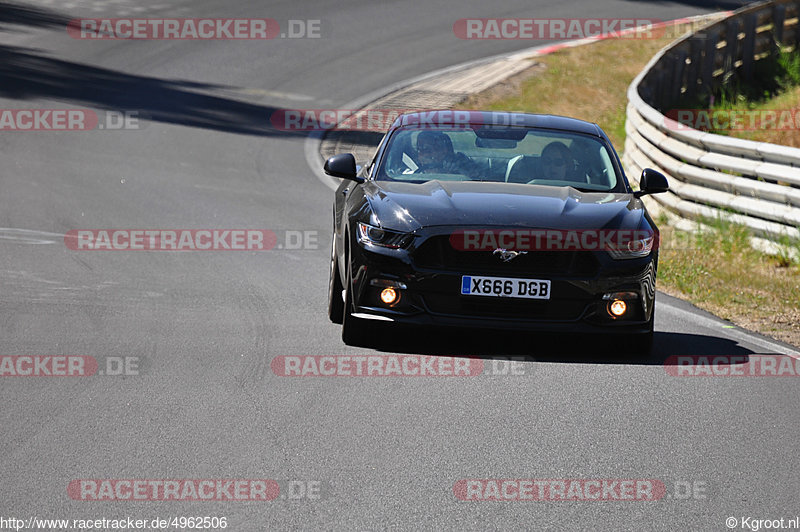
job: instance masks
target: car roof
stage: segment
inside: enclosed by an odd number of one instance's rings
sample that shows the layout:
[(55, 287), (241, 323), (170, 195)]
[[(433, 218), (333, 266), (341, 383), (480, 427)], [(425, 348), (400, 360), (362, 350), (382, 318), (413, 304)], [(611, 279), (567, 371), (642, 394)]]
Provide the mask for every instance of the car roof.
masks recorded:
[(605, 137), (602, 131), (596, 124), (574, 118), (555, 115), (492, 111), (446, 110), (430, 110), (403, 114), (399, 115), (393, 123), (390, 129), (395, 129), (403, 127), (430, 127), (454, 125), (510, 125), (524, 127), (541, 128), (583, 133), (600, 137)]

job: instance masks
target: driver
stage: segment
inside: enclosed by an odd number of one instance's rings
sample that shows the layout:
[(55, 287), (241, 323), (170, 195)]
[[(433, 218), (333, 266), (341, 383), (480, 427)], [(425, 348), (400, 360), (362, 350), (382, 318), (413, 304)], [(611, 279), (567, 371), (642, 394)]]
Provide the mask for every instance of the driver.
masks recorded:
[(417, 151), (420, 164), (420, 172), (431, 173), (462, 174), (474, 179), (479, 177), (480, 171), (479, 166), (463, 153), (454, 151), (451, 140), (445, 133), (436, 131), (421, 131), (417, 138)]

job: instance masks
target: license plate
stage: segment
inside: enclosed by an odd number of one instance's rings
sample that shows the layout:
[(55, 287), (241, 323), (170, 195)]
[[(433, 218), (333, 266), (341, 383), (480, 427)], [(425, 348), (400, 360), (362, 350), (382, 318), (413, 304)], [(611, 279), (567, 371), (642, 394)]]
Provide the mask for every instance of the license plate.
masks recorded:
[(473, 276), (462, 276), (461, 295), (473, 295), (517, 298), (540, 299), (550, 300), (550, 280), (490, 277)]

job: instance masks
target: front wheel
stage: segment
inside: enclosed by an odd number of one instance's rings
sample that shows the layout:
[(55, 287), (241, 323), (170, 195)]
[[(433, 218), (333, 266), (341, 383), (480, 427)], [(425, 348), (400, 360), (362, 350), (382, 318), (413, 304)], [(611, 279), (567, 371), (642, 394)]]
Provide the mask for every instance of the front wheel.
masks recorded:
[(370, 321), (358, 318), (352, 315), (354, 308), (352, 293), (352, 278), (350, 272), (350, 265), (346, 265), (348, 272), (346, 277), (345, 298), (343, 306), (342, 340), (346, 345), (363, 347), (370, 343), (372, 337), (373, 325)]
[(330, 321), (336, 324), (342, 324), (344, 311), (343, 288), (341, 280), (335, 248), (335, 232), (332, 238), (331, 260), (329, 272), (328, 303), (328, 314)]

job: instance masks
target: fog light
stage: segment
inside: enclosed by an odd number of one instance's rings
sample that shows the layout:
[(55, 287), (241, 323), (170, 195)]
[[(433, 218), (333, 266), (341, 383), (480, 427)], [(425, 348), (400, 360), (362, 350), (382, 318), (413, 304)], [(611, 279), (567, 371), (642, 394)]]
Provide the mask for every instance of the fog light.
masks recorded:
[(397, 292), (394, 288), (388, 287), (382, 290), (380, 296), (382, 302), (387, 305), (392, 305), (397, 302), (399, 297)]
[(627, 310), (627, 306), (625, 302), (621, 300), (613, 300), (608, 306), (608, 310), (611, 315), (615, 317), (620, 317), (625, 314), (626, 310)]

